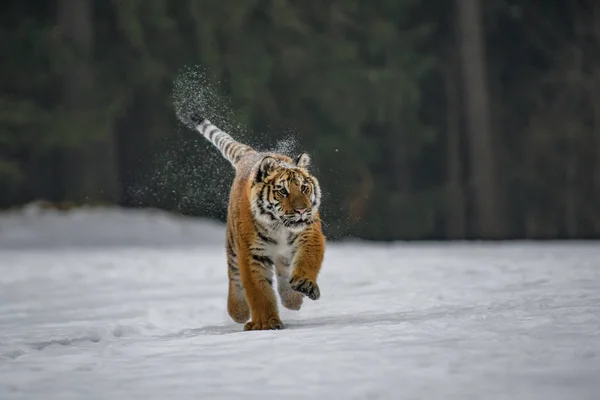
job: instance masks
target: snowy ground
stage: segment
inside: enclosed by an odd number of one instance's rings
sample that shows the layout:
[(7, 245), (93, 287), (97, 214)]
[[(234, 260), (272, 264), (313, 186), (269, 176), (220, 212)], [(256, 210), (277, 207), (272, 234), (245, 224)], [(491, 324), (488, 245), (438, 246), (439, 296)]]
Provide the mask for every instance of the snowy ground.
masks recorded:
[(369, 244), (357, 242), (329, 245), (320, 281), (322, 297), (318, 302), (307, 301), (301, 312), (281, 311), (286, 330), (265, 332), (242, 332), (241, 326), (231, 322), (225, 312), (226, 279), (221, 225), (184, 220), (146, 212), (101, 211), (39, 216), (34, 212), (0, 216), (0, 399), (255, 399), (267, 397), (274, 399), (446, 399), (450, 398), (593, 399), (600, 393), (600, 247), (599, 243), (433, 244)]

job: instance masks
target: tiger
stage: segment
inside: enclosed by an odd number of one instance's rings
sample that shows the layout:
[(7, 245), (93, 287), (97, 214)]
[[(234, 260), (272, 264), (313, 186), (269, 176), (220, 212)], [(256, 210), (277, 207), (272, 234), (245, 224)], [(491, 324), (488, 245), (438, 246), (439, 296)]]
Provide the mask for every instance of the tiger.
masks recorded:
[(277, 299), (273, 287), (273, 272), (277, 279), (277, 290), (282, 305), (291, 310), (300, 310), (304, 297), (317, 301), (322, 295), (317, 280), (324, 257), (326, 238), (322, 230), (319, 210), (321, 203), (321, 190), (318, 180), (308, 169), (312, 158), (304, 151), (294, 158), (275, 152), (260, 152), (235, 140), (231, 136), (197, 113), (193, 113), (190, 118), (195, 129), (213, 144), (235, 169), (235, 175), (229, 194), (226, 221), (226, 249), (228, 283), (227, 310), (232, 320), (244, 325), (243, 330), (272, 330), (285, 329), (279, 315)]

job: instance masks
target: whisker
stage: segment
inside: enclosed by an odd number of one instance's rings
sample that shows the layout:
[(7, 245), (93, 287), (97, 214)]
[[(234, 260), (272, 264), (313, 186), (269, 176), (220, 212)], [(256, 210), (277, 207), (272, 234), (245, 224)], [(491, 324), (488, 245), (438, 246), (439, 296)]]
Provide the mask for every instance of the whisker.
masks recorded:
[(329, 227), (329, 225), (319, 217), (317, 217), (313, 219), (317, 220), (326, 227)]

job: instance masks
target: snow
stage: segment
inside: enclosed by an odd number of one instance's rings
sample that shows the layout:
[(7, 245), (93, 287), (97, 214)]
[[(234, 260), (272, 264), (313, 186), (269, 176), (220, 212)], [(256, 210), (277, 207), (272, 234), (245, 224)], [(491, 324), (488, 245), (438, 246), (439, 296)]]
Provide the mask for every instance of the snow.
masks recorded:
[(149, 210), (94, 209), (63, 213), (30, 208), (25, 211), (0, 214), (0, 399), (227, 399), (246, 398), (435, 399), (593, 399), (600, 389), (600, 247), (597, 242), (557, 242), (380, 244), (356, 241), (329, 244), (319, 283), (323, 297), (315, 302), (306, 299), (302, 311), (280, 310), (286, 329), (279, 331), (245, 332), (225, 314), (226, 278), (223, 226), (215, 222), (177, 217)]
[(203, 244), (219, 245), (223, 243), (222, 234), (224, 228), (221, 224), (207, 219), (194, 219), (177, 216), (163, 211), (150, 209), (131, 209), (92, 207), (71, 210), (67, 212), (41, 208), (34, 203), (19, 210), (0, 213), (0, 249), (30, 248), (83, 247), (145, 246), (171, 246), (176, 245), (197, 246), (200, 240)]

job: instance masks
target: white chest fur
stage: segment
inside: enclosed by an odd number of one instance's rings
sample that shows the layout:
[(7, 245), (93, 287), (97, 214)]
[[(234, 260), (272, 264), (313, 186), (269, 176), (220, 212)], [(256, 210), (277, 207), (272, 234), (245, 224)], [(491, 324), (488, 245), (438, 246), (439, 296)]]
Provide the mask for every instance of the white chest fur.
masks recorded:
[(269, 245), (269, 251), (273, 257), (282, 257), (289, 258), (292, 253), (293, 246), (289, 244), (289, 237), (291, 233), (286, 229), (282, 229), (277, 232), (273, 232), (272, 237), (276, 243)]

